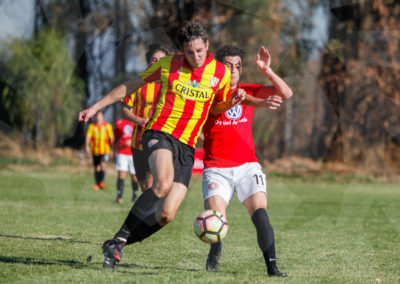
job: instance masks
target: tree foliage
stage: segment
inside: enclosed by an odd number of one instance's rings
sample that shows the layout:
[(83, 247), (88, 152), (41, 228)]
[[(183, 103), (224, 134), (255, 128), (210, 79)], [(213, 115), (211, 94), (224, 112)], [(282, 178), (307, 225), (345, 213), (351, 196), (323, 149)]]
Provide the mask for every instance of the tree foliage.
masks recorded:
[(1, 74), (8, 87), (2, 90), (2, 97), (15, 96), (19, 99), (10, 99), (7, 107), (10, 123), (16, 122), (17, 113), (19, 122), (15, 126), (20, 127), (26, 138), (31, 138), (36, 145), (53, 146), (59, 144), (70, 131), (76, 118), (77, 112), (81, 106), (83, 94), (83, 83), (73, 75), (75, 63), (68, 52), (66, 42), (49, 29), (43, 29), (35, 40), (27, 41), (16, 39), (7, 44), (8, 53), (4, 57), (4, 73)]
[[(330, 25), (330, 39), (324, 54), (320, 80), (332, 108), (337, 118), (337, 123), (325, 125), (325, 129), (319, 133), (321, 148), (327, 147), (326, 161), (360, 162), (365, 165), (377, 168), (383, 167), (386, 162), (400, 167), (400, 138), (399, 134), (400, 92), (400, 76), (398, 71), (400, 64), (399, 55), (400, 29), (400, 1), (389, 0), (389, 1), (374, 0), (349, 4), (344, 1), (336, 1), (329, 7), (332, 14)], [(329, 132), (333, 133), (332, 140), (325, 140)]]

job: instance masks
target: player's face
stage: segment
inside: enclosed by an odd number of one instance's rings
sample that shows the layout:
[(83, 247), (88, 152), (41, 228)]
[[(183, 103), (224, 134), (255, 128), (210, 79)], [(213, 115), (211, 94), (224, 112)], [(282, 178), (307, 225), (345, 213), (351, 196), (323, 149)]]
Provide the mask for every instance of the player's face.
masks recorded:
[(183, 50), (183, 52), (187, 61), (190, 66), (194, 69), (201, 67), (204, 63), (207, 56), (208, 51), (209, 43), (208, 41), (205, 42), (199, 37), (195, 39), (184, 45)]
[(160, 60), (162, 58), (166, 56), (166, 53), (165, 52), (160, 50), (160, 51), (155, 52), (151, 58), (150, 62), (150, 66), (151, 65), (156, 62)]
[(231, 72), (231, 88), (235, 88), (239, 82), (241, 73), (242, 71), (242, 62), (240, 57), (238, 56), (225, 56), (223, 60), (223, 63), (228, 67)]
[(96, 121), (99, 125), (100, 124), (104, 121), (104, 116), (102, 112), (98, 112), (96, 117)]

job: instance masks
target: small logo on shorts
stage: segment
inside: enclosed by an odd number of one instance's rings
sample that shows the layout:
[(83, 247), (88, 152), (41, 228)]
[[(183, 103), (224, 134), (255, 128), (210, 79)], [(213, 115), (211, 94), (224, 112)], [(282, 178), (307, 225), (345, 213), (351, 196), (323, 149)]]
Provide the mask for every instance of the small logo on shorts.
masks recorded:
[(151, 148), (156, 144), (157, 144), (159, 140), (155, 139), (150, 139), (152, 140), (148, 141), (148, 148), (150, 149)]
[(214, 182), (211, 182), (208, 187), (210, 189), (208, 190), (213, 190), (218, 188), (218, 183)]

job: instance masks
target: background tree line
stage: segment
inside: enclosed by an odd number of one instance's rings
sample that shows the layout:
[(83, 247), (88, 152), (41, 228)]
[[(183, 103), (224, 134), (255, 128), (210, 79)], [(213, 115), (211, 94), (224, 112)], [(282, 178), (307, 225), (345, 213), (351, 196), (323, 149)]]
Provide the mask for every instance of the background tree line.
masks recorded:
[[(26, 142), (47, 147), (67, 145), (77, 147), (82, 145), (84, 128), (76, 122), (77, 113), (82, 107), (92, 104), (113, 87), (133, 74), (137, 74), (145, 68), (144, 54), (147, 46), (154, 42), (174, 43), (176, 31), (184, 21), (196, 19), (205, 22), (208, 26), (212, 51), (225, 43), (234, 43), (244, 48), (246, 53), (243, 81), (268, 84), (268, 80), (254, 67), (255, 57), (261, 44), (267, 46), (271, 52), (273, 69), (290, 83), (295, 95), (277, 112), (256, 111), (254, 129), (257, 152), (263, 160), (271, 160), (291, 155), (370, 166), (400, 168), (399, 101), (399, 64), (400, 0), (343, 1), (313, 0), (285, 1), (258, 0), (244, 1), (228, 0), (224, 1), (210, 0), (187, 1), (181, 0), (101, 0), (34, 0), (34, 29), (31, 37), (2, 43), (0, 77), (0, 114), (3, 130), (12, 129), (20, 133)], [(316, 44), (315, 31), (319, 19), (327, 22), (326, 43), (319, 48)], [(106, 111), (106, 117), (112, 121), (120, 114), (116, 105)], [(322, 11), (322, 18), (316, 19), (317, 13)]]

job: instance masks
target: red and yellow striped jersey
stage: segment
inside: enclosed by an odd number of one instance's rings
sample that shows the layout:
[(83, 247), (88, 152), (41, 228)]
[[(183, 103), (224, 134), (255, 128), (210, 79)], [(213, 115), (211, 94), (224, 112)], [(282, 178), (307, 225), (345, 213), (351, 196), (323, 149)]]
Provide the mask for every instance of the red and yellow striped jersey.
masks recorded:
[[(139, 89), (129, 97), (123, 99), (124, 104), (125, 104), (132, 108), (132, 112), (136, 115), (143, 118), (150, 118), (153, 114), (154, 108), (154, 104), (158, 95), (160, 91), (160, 84), (154, 82), (145, 85)], [(146, 129), (136, 124), (135, 124), (132, 137), (132, 147), (137, 149), (142, 150), (142, 145), (140, 144), (141, 136)]]
[(111, 124), (106, 122), (103, 122), (100, 126), (96, 123), (91, 123), (88, 128), (86, 135), (87, 137), (91, 137), (91, 141), (90, 145), (92, 150), (93, 155), (101, 155), (108, 154), (110, 151), (110, 139), (114, 138), (113, 130)]
[(230, 88), (230, 71), (225, 65), (215, 60), (210, 52), (202, 66), (193, 70), (186, 62), (184, 55), (179, 54), (165, 57), (156, 62), (140, 75), (146, 82), (160, 82), (161, 86), (161, 91), (155, 103), (154, 115), (147, 125), (146, 129), (151, 129), (161, 131), (168, 133), (183, 143), (195, 148), (197, 140), (208, 114), (210, 108), (214, 102), (225, 101)]

